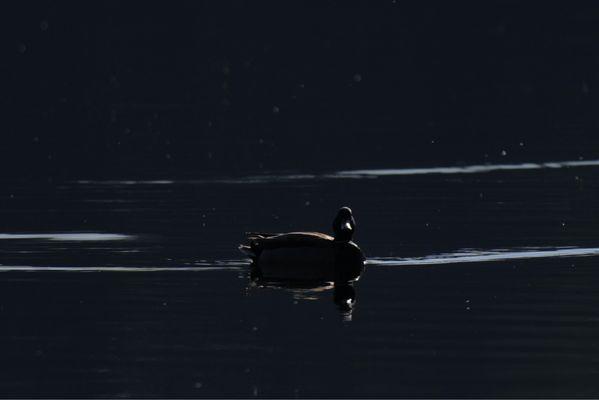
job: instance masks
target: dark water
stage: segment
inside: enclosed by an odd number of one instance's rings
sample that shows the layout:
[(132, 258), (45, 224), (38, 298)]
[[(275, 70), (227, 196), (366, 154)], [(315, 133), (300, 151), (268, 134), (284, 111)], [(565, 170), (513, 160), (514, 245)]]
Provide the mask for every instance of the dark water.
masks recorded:
[[(137, 397), (254, 397), (376, 396), (409, 397), (596, 397), (599, 393), (599, 279), (599, 179), (597, 162), (442, 169), (364, 171), (310, 175), (291, 173), (286, 175), (201, 177), (194, 180), (6, 182), (0, 187), (0, 311), (1, 397)], [(356, 286), (356, 303), (352, 313), (339, 312), (331, 286), (312, 289), (258, 287), (250, 282), (247, 260), (235, 249), (245, 231), (328, 230), (337, 207), (351, 205), (357, 221), (356, 241), (368, 255), (368, 268)]]

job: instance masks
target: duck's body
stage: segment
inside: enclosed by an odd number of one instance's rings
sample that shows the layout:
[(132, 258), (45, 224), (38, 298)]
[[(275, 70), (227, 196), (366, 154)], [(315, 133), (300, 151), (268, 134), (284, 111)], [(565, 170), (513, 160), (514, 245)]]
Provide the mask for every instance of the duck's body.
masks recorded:
[(364, 269), (364, 258), (363, 254), (357, 245), (351, 241), (355, 224), (349, 208), (344, 207), (339, 212), (333, 224), (335, 236), (331, 236), (317, 232), (294, 232), (279, 234), (247, 233), (247, 243), (240, 246), (240, 249), (252, 258), (254, 267), (262, 278), (267, 279), (305, 281), (323, 281), (346, 282), (356, 280)]

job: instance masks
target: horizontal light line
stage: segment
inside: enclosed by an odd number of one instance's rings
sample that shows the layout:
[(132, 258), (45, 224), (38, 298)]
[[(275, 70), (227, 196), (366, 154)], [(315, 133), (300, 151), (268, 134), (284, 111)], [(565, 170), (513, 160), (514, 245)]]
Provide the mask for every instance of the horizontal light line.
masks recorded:
[(94, 233), (87, 232), (83, 233), (9, 233), (0, 233), (0, 240), (18, 240), (32, 239), (41, 240), (64, 241), (109, 241), (133, 239), (134, 236), (124, 234), (106, 233)]
[(414, 175), (431, 174), (467, 174), (482, 173), (506, 170), (526, 170), (555, 169), (571, 167), (578, 167), (599, 166), (599, 160), (588, 160), (586, 161), (566, 161), (538, 163), (505, 164), (489, 165), (475, 165), (459, 167), (444, 167), (422, 168), (388, 169), (369, 169), (340, 171), (332, 175), (342, 177), (354, 177), (371, 176), (375, 177), (384, 176)]
[(11, 272), (15, 271), (30, 272), (43, 272), (47, 271), (58, 272), (178, 272), (191, 271), (195, 272), (218, 271), (230, 271), (241, 270), (247, 268), (247, 265), (241, 265), (235, 266), (231, 265), (221, 266), (206, 266), (184, 267), (80, 267), (58, 266), (8, 266), (0, 265), (0, 272)]
[[(568, 247), (566, 248), (530, 248), (486, 250), (466, 249), (450, 253), (445, 253), (420, 257), (403, 258), (385, 257), (371, 257), (365, 263), (372, 266), (418, 266), (451, 264), (472, 263), (493, 262), (510, 260), (561, 257), (578, 257), (599, 255), (599, 248), (582, 248)], [(95, 267), (63, 266), (20, 266), (0, 265), (0, 272), (20, 271), (29, 272), (57, 271), (68, 272), (175, 272), (192, 271), (196, 272), (217, 271), (233, 271), (246, 270), (250, 264), (248, 260), (217, 260), (196, 262), (190, 265), (174, 267), (121, 267), (117, 266)]]
[(376, 257), (368, 259), (367, 264), (371, 265), (386, 266), (413, 266), (466, 263), (502, 261), (508, 260), (559, 257), (575, 257), (599, 255), (599, 248), (558, 248), (554, 249), (534, 248), (524, 248), (522, 249), (473, 250), (472, 249), (462, 250), (452, 253), (446, 253), (421, 257), (407, 258), (400, 258)]
[(212, 178), (193, 180), (108, 180), (104, 181), (92, 180), (79, 180), (74, 183), (89, 185), (157, 185), (186, 184), (190, 185), (199, 184), (249, 184), (317, 180), (340, 179), (362, 179), (389, 176), (403, 176), (433, 174), (473, 174), (497, 171), (503, 171), (553, 169), (583, 167), (592, 167), (599, 166), (599, 160), (578, 160), (576, 161), (563, 161), (536, 163), (478, 165), (447, 167), (413, 168), (368, 169), (339, 171), (331, 173), (315, 175), (309, 174), (253, 175), (253, 176), (221, 178)]

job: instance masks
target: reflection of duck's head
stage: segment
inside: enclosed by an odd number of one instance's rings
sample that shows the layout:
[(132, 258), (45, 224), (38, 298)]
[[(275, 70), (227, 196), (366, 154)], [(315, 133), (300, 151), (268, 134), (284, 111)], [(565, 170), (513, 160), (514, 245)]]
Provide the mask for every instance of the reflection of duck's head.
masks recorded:
[(355, 290), (353, 286), (349, 284), (337, 284), (334, 288), (334, 301), (337, 306), (342, 313), (350, 313), (355, 305), (356, 298), (356, 294)]
[(353, 217), (351, 209), (348, 207), (343, 207), (339, 209), (339, 210), (333, 222), (333, 229), (335, 241), (341, 241), (346, 242), (351, 241), (353, 235), (355, 231), (355, 221)]

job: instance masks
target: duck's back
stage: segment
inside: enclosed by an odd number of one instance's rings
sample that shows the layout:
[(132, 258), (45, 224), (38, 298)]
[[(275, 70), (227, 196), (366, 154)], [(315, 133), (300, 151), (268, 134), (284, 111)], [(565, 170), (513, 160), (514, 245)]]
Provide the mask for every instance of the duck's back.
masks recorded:
[(335, 238), (325, 234), (317, 232), (289, 232), (291, 233), (275, 234), (266, 234), (256, 233), (248, 235), (248, 240), (261, 249), (273, 249), (299, 247), (330, 247)]

